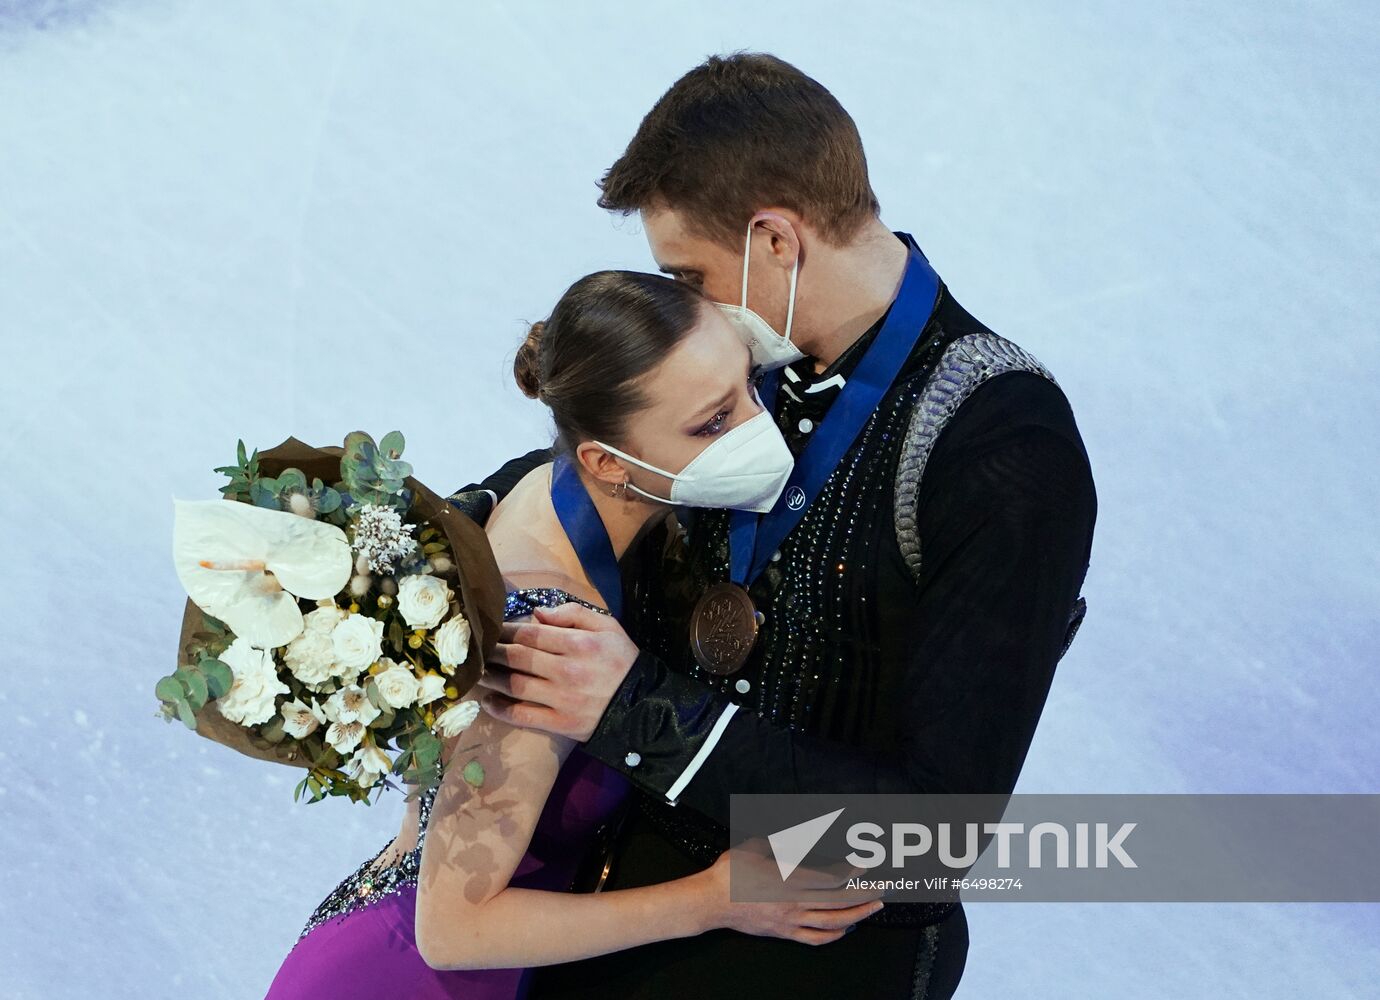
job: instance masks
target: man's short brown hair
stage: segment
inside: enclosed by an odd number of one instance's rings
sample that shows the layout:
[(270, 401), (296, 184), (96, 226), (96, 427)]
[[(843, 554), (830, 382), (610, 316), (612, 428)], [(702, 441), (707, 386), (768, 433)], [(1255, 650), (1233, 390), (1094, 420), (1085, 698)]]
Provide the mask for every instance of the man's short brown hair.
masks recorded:
[(797, 211), (823, 238), (834, 244), (846, 243), (868, 219), (879, 214), (879, 205), (870, 185), (863, 148), (855, 123), (829, 91), (789, 63), (767, 53), (739, 53), (711, 57), (674, 83), (643, 120), (623, 155), (609, 168), (600, 182), (600, 207), (625, 214), (665, 206), (683, 212), (688, 226), (703, 236), (726, 244), (741, 240), (752, 214), (773, 205)]

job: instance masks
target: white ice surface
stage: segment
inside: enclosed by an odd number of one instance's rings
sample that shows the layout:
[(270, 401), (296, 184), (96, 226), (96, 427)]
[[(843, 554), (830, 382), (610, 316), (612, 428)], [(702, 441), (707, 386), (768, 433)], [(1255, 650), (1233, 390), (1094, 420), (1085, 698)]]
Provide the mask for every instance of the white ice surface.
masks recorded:
[[(513, 387), (507, 369), (524, 328), (576, 277), (603, 266), (652, 267), (639, 231), (596, 208), (594, 183), (665, 86), (710, 51), (775, 50), (829, 85), (858, 120), (887, 223), (914, 233), (962, 304), (1049, 365), (1071, 398), (1094, 465), (1100, 504), (1084, 628), (1058, 673), (1020, 791), (1377, 791), (1376, 648), (1380, 641), (1376, 315), (1380, 307), (1380, 15), (1370, 2), (1186, 3), (427, 3), (0, 0), (0, 531), (6, 572), (0, 606), (0, 853), (0, 995), (18, 998), (260, 996), (314, 904), (395, 831), (401, 804), (293, 806), (295, 772), (240, 758), (155, 718), (152, 681), (170, 668), (182, 596), (170, 561), (171, 497), (212, 497), (238, 437), (265, 448), (289, 435), (330, 444), (352, 429), (405, 430), (410, 460), (435, 489), (451, 490), (548, 437), (543, 412)], [(961, 997), (1375, 997), (1380, 915), (1375, 905), (986, 905), (970, 906), (973, 941)]]

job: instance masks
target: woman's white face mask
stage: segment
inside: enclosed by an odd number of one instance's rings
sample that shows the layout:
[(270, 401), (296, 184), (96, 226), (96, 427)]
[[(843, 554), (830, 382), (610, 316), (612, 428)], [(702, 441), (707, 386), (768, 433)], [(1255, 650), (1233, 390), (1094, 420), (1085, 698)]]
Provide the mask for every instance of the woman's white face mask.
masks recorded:
[(752, 226), (750, 221), (745, 244), (741, 304), (716, 303), (751, 352), (753, 363), (765, 370), (777, 369), (798, 360), (805, 356), (790, 340), (795, 305), (799, 258), (798, 254), (792, 270), (786, 324), (784, 334), (779, 334), (758, 314), (747, 306), (749, 268)]
[(629, 482), (627, 488), (646, 498), (669, 504), (705, 508), (728, 508), (764, 513), (770, 510), (784, 489), (794, 466), (794, 458), (769, 412), (765, 410), (719, 436), (679, 473), (668, 472), (601, 442), (593, 442), (624, 461), (667, 478), (672, 484), (668, 498), (644, 491)]

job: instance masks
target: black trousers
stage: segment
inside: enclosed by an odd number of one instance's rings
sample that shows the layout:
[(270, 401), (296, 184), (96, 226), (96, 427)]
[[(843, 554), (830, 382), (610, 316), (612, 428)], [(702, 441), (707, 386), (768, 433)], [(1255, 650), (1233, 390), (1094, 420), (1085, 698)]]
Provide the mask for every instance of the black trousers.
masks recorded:
[[(719, 929), (693, 937), (655, 943), (570, 963), (535, 969), (528, 1000), (704, 1000), (711, 998), (754, 1000), (849, 1000), (946, 1000), (954, 994), (965, 967), (969, 941), (966, 917), (961, 904), (939, 923), (913, 927), (864, 923), (835, 942), (819, 946)], [(668, 881), (702, 868), (659, 834), (630, 817), (631, 835), (620, 838), (619, 854), (604, 891)]]

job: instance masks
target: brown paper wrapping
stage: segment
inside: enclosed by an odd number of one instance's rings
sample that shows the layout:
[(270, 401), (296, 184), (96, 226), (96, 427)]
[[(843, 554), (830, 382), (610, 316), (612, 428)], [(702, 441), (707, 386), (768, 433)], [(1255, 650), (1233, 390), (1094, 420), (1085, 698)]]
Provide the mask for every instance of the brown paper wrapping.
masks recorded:
[[(415, 497), (406, 522), (432, 525), (442, 531), (449, 542), (458, 571), (461, 607), (471, 627), (470, 651), (466, 662), (448, 679), (463, 695), (473, 687), (487, 657), (497, 641), (503, 613), (505, 588), (485, 533), (474, 521), (411, 476), (404, 481)], [(258, 734), (257, 729), (231, 722), (222, 715), (212, 699), (196, 715), (198, 733), (253, 758), (300, 767), (309, 767), (309, 761), (289, 746), (272, 743)], [(291, 436), (280, 445), (259, 453), (259, 472), (275, 478), (288, 468), (301, 469), (309, 482), (317, 478), (330, 485), (339, 481), (342, 446), (313, 447)], [(185, 606), (178, 648), (178, 666), (189, 661), (188, 647), (195, 632), (204, 631), (202, 610), (189, 599)]]

